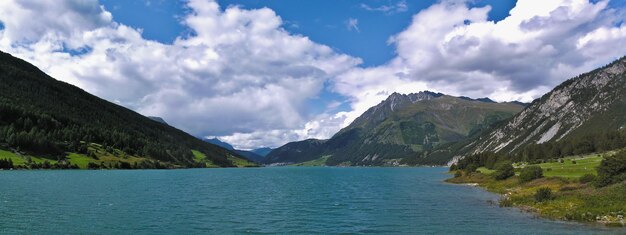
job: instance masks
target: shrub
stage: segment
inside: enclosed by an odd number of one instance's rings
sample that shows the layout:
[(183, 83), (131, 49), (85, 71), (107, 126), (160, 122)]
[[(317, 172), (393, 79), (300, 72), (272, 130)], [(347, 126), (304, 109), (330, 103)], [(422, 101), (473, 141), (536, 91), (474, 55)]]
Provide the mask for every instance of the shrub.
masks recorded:
[(478, 165), (471, 163), (473, 164), (469, 164), (466, 168), (466, 170), (465, 168), (466, 172), (471, 173), (475, 172), (478, 168)]
[(576, 161), (574, 160), (572, 160), (572, 164), (576, 164)]
[(604, 158), (598, 168), (598, 174), (596, 182), (596, 187), (603, 187), (615, 183), (621, 182), (626, 180), (626, 151), (622, 151), (614, 155)]
[(550, 188), (545, 187), (537, 190), (534, 196), (535, 200), (538, 202), (546, 201), (548, 200), (552, 200), (554, 197)]
[(596, 178), (596, 176), (592, 174), (587, 174), (583, 175), (583, 176), (579, 178), (579, 182), (582, 183), (586, 183), (593, 182)]
[(460, 171), (456, 171), (454, 175), (455, 178), (461, 177), (462, 176), (462, 172)]
[(541, 167), (537, 166), (530, 166), (523, 168), (520, 173), (520, 177), (519, 178), (521, 182), (527, 182), (531, 181), (535, 179), (542, 178), (543, 176), (543, 171)]
[(507, 161), (503, 161), (505, 162), (501, 162), (496, 166), (496, 170), (493, 175), (496, 180), (503, 180), (513, 176), (515, 173), (514, 174), (514, 169), (511, 162)]
[(449, 171), (456, 171), (458, 168), (457, 164), (452, 164), (450, 167)]
[(552, 171), (552, 168), (547, 168), (546, 171)]

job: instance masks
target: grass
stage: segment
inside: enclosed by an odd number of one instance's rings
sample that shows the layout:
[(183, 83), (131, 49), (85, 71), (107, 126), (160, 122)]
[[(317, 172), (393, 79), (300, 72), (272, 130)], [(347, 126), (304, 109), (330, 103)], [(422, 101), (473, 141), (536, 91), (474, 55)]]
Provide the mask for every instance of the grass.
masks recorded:
[[(563, 160), (563, 163), (557, 162), (559, 161), (536, 164), (530, 164), (540, 166), (544, 171), (544, 176), (549, 177), (562, 177), (572, 179), (579, 178), (586, 174), (596, 174), (596, 169), (600, 164), (603, 158), (601, 154), (590, 154), (590, 155), (567, 157), (559, 160)], [(516, 168), (523, 168), (527, 164), (522, 163), (520, 164), (515, 164)], [(614, 154), (610, 152), (604, 154)], [(575, 165), (573, 162), (576, 161)]]
[[(491, 177), (477, 172), (446, 180), (451, 183), (476, 183), (480, 186), (491, 192), (498, 193), (503, 195), (500, 201), (500, 206), (507, 207), (518, 207), (526, 211), (533, 212), (543, 217), (554, 219), (579, 221), (582, 222), (599, 222), (608, 225), (624, 226), (624, 220), (619, 219), (626, 215), (626, 203), (624, 203), (624, 195), (626, 195), (626, 183), (620, 183), (601, 188), (596, 188), (589, 184), (584, 184), (580, 183), (575, 180), (559, 177), (550, 177), (537, 179), (526, 183), (521, 183), (517, 176), (504, 180), (498, 181)], [(544, 187), (551, 188), (555, 199), (539, 202), (534, 199), (534, 195), (538, 189)]]
[(87, 169), (87, 166), (89, 162), (95, 162), (95, 160), (94, 159), (82, 154), (73, 153), (69, 153), (66, 157), (70, 164), (76, 164), (79, 168), (83, 169)]
[(98, 164), (103, 163), (106, 165), (110, 164), (114, 164), (118, 162), (127, 162), (131, 164), (139, 163), (143, 161), (149, 160), (148, 158), (132, 155), (126, 153), (118, 149), (112, 148), (108, 151), (102, 146), (91, 142), (88, 146), (88, 151), (96, 157), (93, 158), (82, 154), (70, 153), (66, 156), (72, 164), (77, 164), (81, 169), (85, 169), (80, 164), (84, 164), (85, 168), (89, 162), (93, 162)]
[(32, 162), (37, 163), (43, 163), (47, 161), (52, 164), (57, 163), (57, 161), (55, 160), (47, 159), (33, 156), (27, 155), (22, 156), (10, 151), (2, 150), (0, 148), (0, 159), (11, 159), (11, 161), (13, 161), (14, 166), (24, 165), (28, 162), (29, 158)]
[[(217, 167), (211, 160), (207, 159), (206, 155), (201, 152), (196, 150), (192, 150), (192, 152), (194, 156), (194, 160), (201, 163), (204, 162), (208, 168)], [(236, 167), (254, 167), (259, 166), (256, 164), (248, 161), (244, 159), (238, 158), (239, 157), (228, 156), (227, 159), (231, 161)]]
[(206, 167), (210, 168), (215, 167), (219, 167), (213, 163), (213, 162), (206, 158), (206, 155), (196, 150), (192, 150), (192, 152), (194, 156), (194, 161), (202, 163), (203, 162), (204, 162)]
[[(450, 178), (445, 182), (456, 183), (475, 183), (489, 191), (503, 195), (499, 205), (509, 207), (518, 207), (538, 214), (543, 217), (564, 220), (571, 220), (585, 222), (599, 222), (605, 224), (622, 226), (626, 224), (623, 218), (626, 214), (626, 201), (624, 197), (626, 193), (626, 181), (602, 188), (596, 188), (590, 183), (580, 183), (577, 179), (585, 174), (597, 174), (596, 168), (602, 160), (602, 154), (593, 154), (589, 155), (568, 157), (564, 159), (564, 163), (554, 162), (535, 164), (543, 169), (544, 177), (529, 182), (521, 183), (517, 175), (508, 179), (498, 181), (489, 175), (495, 171), (482, 167), (473, 173), (463, 173), (460, 177)], [(552, 200), (537, 202), (534, 196), (538, 189), (546, 187), (550, 188), (555, 196)], [(528, 165), (524, 163), (513, 164), (518, 170)], [(604, 154), (613, 154), (612, 151)], [(549, 167), (553, 170), (548, 171)], [(572, 161), (576, 161), (575, 165)]]
[(326, 162), (331, 155), (326, 155), (314, 160), (309, 161), (296, 164), (293, 164), (293, 166), (302, 166), (306, 167), (317, 166), (325, 166), (326, 164)]
[(485, 167), (481, 167), (476, 170), (481, 173), (486, 175), (490, 175), (495, 172), (495, 170), (489, 169)]
[(240, 167), (257, 167), (258, 165), (247, 160), (231, 156), (228, 156), (228, 160), (230, 160), (235, 166)]

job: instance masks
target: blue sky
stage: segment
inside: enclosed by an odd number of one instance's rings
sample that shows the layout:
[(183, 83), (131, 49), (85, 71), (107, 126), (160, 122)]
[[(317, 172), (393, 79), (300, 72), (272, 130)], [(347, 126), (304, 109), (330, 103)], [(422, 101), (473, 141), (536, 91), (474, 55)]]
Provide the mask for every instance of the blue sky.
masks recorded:
[[(332, 7), (329, 7), (329, 1), (252, 0), (221, 0), (217, 2), (224, 8), (234, 5), (247, 9), (269, 8), (276, 12), (284, 21), (283, 28), (293, 34), (303, 35), (318, 43), (330, 46), (337, 51), (363, 59), (362, 67), (370, 67), (384, 64), (395, 57), (395, 47), (388, 43), (389, 38), (409, 26), (413, 15), (437, 2), (436, 0), (407, 1), (399, 0), (371, 0), (367, 1), (353, 0), (332, 1)], [(178, 37), (184, 37), (191, 31), (180, 23), (182, 17), (189, 11), (182, 0), (144, 0), (138, 1), (116, 0), (102, 0), (102, 4), (114, 14), (114, 20), (130, 26), (143, 29), (143, 36), (147, 39), (156, 40), (163, 43), (171, 43)], [(325, 87), (316, 97), (308, 100), (305, 111), (310, 114), (323, 112), (331, 102), (347, 99)], [(506, 17), (515, 4), (516, 0), (477, 0), (470, 5), (480, 7), (487, 5), (493, 7), (489, 14), (489, 20), (498, 21)], [(356, 19), (358, 23), (358, 31), (345, 25), (351, 19)], [(339, 111), (347, 111), (351, 108), (345, 101), (334, 110)], [(404, 4), (406, 8), (398, 9), (399, 4)]]
[[(340, 52), (359, 57), (363, 59), (363, 66), (374, 66), (384, 64), (395, 56), (395, 48), (387, 43), (389, 37), (400, 32), (410, 24), (413, 15), (437, 2), (436, 0), (405, 1), (391, 0), (345, 0), (337, 1), (319, 0), (302, 1), (280, 0), (222, 0), (217, 2), (223, 7), (231, 5), (237, 5), (247, 9), (254, 9), (267, 7), (275, 11), (285, 21), (283, 28), (294, 34), (302, 34), (319, 43), (331, 46)], [(135, 27), (143, 29), (143, 34), (145, 38), (159, 41), (165, 43), (170, 43), (177, 37), (187, 35), (190, 31), (180, 24), (180, 19), (188, 10), (182, 0), (139, 0), (135, 1), (121, 0), (102, 0), (102, 4), (113, 14), (116, 21)], [(489, 20), (498, 21), (509, 15), (509, 10), (515, 6), (515, 0), (477, 0), (471, 5), (476, 6), (490, 5), (493, 11), (489, 12)], [(406, 11), (389, 10), (389, 12), (364, 9), (364, 4), (373, 9), (388, 6), (397, 7), (397, 3), (404, 3), (407, 7)], [(357, 19), (359, 31), (347, 29), (346, 22), (350, 19)]]
[(0, 49), (35, 65), (55, 78), (77, 86), (93, 94), (148, 116), (159, 116), (175, 127), (200, 137), (217, 137), (241, 149), (280, 146), (288, 142), (310, 138), (328, 138), (373, 106), (385, 99), (393, 92), (412, 93), (426, 90), (474, 98), (488, 97), (497, 101), (533, 101), (567, 79), (594, 69), (626, 54), (626, 1), (618, 0), (382, 0), (246, 0), (58, 0), (52, 1), (0, 0)]

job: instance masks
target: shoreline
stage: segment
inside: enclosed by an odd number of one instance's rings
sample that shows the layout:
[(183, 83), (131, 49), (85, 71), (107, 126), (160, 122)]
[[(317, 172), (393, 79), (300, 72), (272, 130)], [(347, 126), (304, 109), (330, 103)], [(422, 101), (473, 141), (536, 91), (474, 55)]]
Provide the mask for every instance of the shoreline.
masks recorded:
[[(560, 182), (561, 190), (557, 191), (557, 195), (561, 193), (562, 189), (571, 190), (567, 187), (573, 187), (571, 182), (554, 177), (527, 183), (515, 183), (518, 181), (516, 177), (500, 182), (492, 180), (487, 176), (480, 173), (473, 173), (468, 176), (454, 177), (443, 180), (447, 183), (463, 186), (477, 187), (488, 192), (498, 194), (499, 198), (496, 204), (501, 207), (506, 207), (519, 209), (522, 213), (529, 213), (539, 218), (558, 221), (573, 222), (579, 223), (591, 226), (596, 226), (626, 228), (626, 220), (624, 215), (625, 211), (614, 212), (612, 211), (606, 211), (597, 215), (591, 212), (587, 212), (583, 213), (579, 216), (571, 216), (575, 213), (579, 211), (575, 203), (563, 203), (557, 200), (538, 203), (528, 199), (532, 196), (528, 192), (538, 187), (547, 185), (554, 187), (554, 182)], [(578, 203), (583, 199), (593, 201), (598, 201), (609, 200), (596, 195), (588, 193), (588, 188), (581, 187), (567, 192), (566, 197)], [(620, 192), (626, 189), (626, 183), (619, 183), (608, 189), (617, 188)], [(623, 200), (617, 199), (616, 203), (626, 204)]]

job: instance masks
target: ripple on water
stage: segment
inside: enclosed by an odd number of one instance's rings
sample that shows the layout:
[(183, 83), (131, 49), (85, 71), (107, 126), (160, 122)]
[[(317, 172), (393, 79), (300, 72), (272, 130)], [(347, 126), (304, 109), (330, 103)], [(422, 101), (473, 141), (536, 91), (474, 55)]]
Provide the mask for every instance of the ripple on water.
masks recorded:
[(432, 233), (493, 234), (599, 234), (608, 233), (625, 234), (624, 230), (537, 219), (513, 209), (500, 208), (487, 202), (498, 197), (474, 187), (465, 187), (441, 183), (447, 176), (444, 168), (284, 168), (118, 171), (21, 171), (1, 172), (0, 191), (0, 233), (71, 233), (108, 234), (149, 233), (212, 234), (235, 233), (264, 234), (335, 233), (375, 233), (398, 234)]

